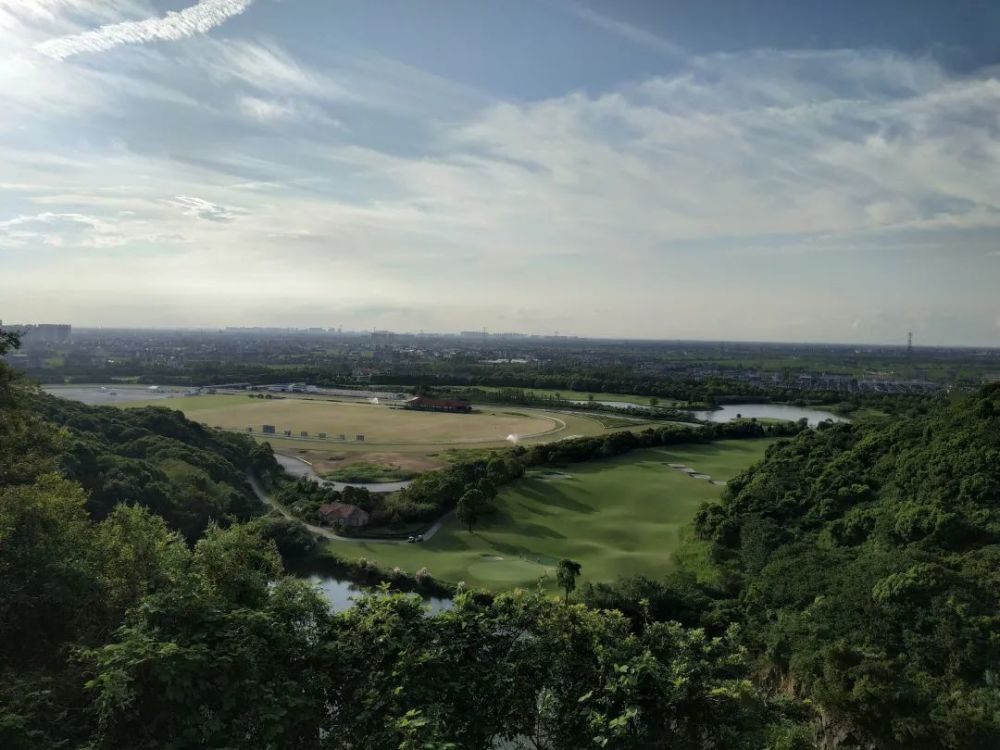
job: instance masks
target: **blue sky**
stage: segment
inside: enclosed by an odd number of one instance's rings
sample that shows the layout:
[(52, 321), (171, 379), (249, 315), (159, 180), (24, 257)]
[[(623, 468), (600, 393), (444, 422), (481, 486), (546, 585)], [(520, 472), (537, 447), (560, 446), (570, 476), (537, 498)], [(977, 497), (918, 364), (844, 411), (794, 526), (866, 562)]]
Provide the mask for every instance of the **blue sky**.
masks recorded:
[(662, 1), (509, 0), (498, 4), (458, 0), (0, 0), (0, 319), (100, 325), (286, 325), (439, 330), (479, 329), (658, 338), (903, 342), (910, 329), (919, 343), (1000, 344), (1000, 4), (976, 2)]

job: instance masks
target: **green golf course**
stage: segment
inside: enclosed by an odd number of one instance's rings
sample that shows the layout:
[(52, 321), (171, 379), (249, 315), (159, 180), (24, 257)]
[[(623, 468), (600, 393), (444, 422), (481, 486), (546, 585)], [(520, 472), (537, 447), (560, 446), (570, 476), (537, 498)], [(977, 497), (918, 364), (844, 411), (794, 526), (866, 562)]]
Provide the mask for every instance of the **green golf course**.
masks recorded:
[(523, 479), (502, 489), (496, 501), (497, 510), (469, 532), (452, 517), (430, 540), (417, 544), (357, 543), (329, 542), (328, 550), (339, 557), (350, 559), (366, 558), (384, 568), (398, 567), (412, 574), (423, 568), (438, 579), (495, 590), (532, 586), (543, 576), (546, 588), (554, 588), (553, 567), (560, 558), (571, 558), (583, 564), (581, 582), (609, 581), (630, 574), (660, 575), (674, 566), (682, 528), (691, 521), (701, 503), (717, 499), (724, 487), (705, 479), (697, 479), (668, 464), (681, 464), (723, 482), (762, 458), (770, 439), (726, 441), (640, 450), (619, 457), (571, 465), (561, 469), (533, 470)]

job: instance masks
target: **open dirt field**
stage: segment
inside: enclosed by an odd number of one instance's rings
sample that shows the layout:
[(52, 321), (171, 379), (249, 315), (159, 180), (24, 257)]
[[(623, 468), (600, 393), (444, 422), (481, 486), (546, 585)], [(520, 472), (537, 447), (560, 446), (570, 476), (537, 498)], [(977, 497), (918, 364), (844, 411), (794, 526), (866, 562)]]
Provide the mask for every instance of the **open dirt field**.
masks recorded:
[[(240, 395), (216, 395), (173, 398), (168, 404), (154, 403), (183, 411), (189, 418), (213, 426), (242, 431), (252, 426), (255, 436), (262, 432), (263, 425), (273, 425), (277, 432), (275, 439), (284, 439), (284, 430), (290, 430), (293, 438), (306, 437), (306, 441), (294, 440), (284, 442), (295, 443), (308, 442), (311, 449), (322, 446), (332, 452), (340, 450), (389, 446), (445, 446), (452, 447), (509, 444), (508, 437), (513, 435), (522, 440), (569, 436), (567, 421), (556, 414), (539, 410), (504, 408), (484, 408), (471, 414), (459, 414), (413, 411), (372, 404), (290, 398), (266, 400)], [(130, 402), (127, 407), (149, 405), (142, 402)], [(326, 433), (327, 441), (320, 441), (318, 433)], [(341, 435), (345, 436), (343, 442), (336, 439)]]

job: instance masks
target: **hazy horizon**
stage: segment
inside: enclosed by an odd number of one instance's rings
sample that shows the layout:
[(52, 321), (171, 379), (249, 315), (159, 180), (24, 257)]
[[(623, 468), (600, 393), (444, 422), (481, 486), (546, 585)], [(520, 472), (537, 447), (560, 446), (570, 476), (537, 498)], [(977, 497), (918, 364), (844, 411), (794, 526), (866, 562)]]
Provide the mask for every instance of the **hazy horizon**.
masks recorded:
[[(10, 328), (37, 325), (70, 325), (76, 331), (99, 331), (213, 333), (247, 331), (308, 333), (313, 332), (329, 334), (366, 336), (375, 333), (389, 333), (402, 336), (458, 337), (463, 333), (480, 333), (482, 329), (462, 328), (436, 330), (418, 329), (351, 328), (333, 325), (321, 325), (283, 326), (251, 323), (215, 326), (179, 326), (161, 325), (157, 326), (77, 324), (66, 320), (23, 321), (0, 319), (0, 325)], [(505, 336), (518, 336), (538, 338), (564, 338), (596, 341), (734, 345), (864, 347), (905, 349), (909, 346), (905, 334), (901, 341), (884, 341), (854, 342), (837, 340), (712, 338), (695, 338), (683, 335), (669, 338), (622, 335), (587, 336), (570, 331), (511, 331), (486, 329), (487, 339), (500, 339)], [(1000, 347), (983, 344), (957, 344), (935, 341), (920, 341), (913, 339), (912, 349), (996, 349)], [(474, 340), (474, 336), (463, 340)]]
[(68, 322), (81, 327), (177, 328), (255, 326), (446, 331), (480, 330), (630, 339), (903, 345), (910, 330), (917, 345), (1000, 346), (1000, 50), (995, 43), (1000, 7), (970, 2), (749, 2), (519, 0), (493, 5), (445, 0), (382, 3), (251, 0), (0, 0), (0, 319), (15, 322)]

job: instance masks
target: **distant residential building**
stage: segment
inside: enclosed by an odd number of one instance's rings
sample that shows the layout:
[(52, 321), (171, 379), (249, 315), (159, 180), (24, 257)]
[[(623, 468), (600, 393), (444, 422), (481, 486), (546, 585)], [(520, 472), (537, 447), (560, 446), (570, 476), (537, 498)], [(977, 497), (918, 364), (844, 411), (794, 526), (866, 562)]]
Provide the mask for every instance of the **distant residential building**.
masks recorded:
[(357, 506), (345, 503), (331, 502), (320, 506), (317, 512), (324, 523), (328, 525), (352, 528), (359, 528), (367, 525), (370, 519), (370, 514)]
[(377, 376), (381, 374), (381, 370), (374, 368), (368, 368), (360, 367), (354, 369), (352, 372), (352, 378), (358, 382), (370, 382), (374, 376)]
[(387, 346), (393, 344), (397, 338), (397, 334), (391, 331), (385, 330), (372, 331), (371, 338), (372, 345), (377, 347), (382, 346)]

